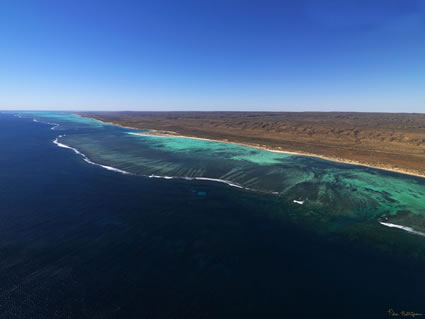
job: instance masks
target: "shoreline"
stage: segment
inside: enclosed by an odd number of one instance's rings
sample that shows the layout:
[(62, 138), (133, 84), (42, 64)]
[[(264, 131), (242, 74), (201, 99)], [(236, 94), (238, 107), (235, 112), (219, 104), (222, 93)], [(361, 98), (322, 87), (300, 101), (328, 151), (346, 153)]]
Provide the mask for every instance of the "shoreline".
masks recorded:
[[(270, 152), (284, 154), (299, 156), (304, 156), (318, 158), (329, 161), (348, 165), (359, 166), (402, 174), (416, 177), (425, 178), (425, 174), (422, 174), (406, 170), (383, 166), (372, 165), (351, 160), (329, 157), (312, 153), (280, 150), (268, 147), (263, 145), (235, 142), (227, 140), (221, 140), (182, 135), (175, 132), (152, 129), (146, 129), (150, 132), (142, 133), (138, 133), (134, 132), (133, 134), (143, 136), (169, 137), (180, 138), (187, 138), (213, 142), (224, 143), (248, 147)], [(118, 123), (99, 120), (95, 118), (87, 117), (88, 118), (99, 121), (103, 123), (118, 126), (124, 128), (138, 130), (144, 130), (144, 129), (136, 128), (122, 125)], [(86, 117), (79, 114), (78, 115), (82, 117)]]

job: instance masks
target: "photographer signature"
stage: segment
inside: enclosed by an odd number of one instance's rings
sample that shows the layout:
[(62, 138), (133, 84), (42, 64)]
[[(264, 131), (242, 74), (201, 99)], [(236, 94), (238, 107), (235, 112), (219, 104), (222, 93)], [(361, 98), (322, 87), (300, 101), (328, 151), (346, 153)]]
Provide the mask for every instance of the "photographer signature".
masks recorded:
[(419, 317), (424, 315), (421, 313), (411, 312), (407, 311), (403, 311), (397, 312), (390, 308), (388, 311), (388, 315), (390, 316), (397, 317), (397, 316), (404, 317), (410, 317), (414, 318)]

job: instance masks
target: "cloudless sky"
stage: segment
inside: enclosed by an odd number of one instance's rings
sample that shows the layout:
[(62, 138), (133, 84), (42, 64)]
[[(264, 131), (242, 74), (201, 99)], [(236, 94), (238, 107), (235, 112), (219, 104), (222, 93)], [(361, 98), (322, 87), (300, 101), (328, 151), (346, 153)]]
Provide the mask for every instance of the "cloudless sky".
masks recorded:
[(354, 111), (425, 112), (425, 0), (316, 0), (272, 1), (228, 0), (110, 1), (70, 0), (44, 1), (0, 0), (0, 109), (179, 110)]

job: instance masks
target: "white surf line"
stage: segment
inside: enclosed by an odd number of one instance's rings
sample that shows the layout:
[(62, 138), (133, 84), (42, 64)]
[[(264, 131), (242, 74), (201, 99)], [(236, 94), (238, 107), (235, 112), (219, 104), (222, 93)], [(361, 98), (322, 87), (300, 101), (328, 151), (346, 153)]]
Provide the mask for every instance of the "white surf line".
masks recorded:
[(194, 177), (191, 179), (198, 180), (211, 181), (224, 183), (229, 185), (230, 186), (239, 188), (244, 189), (246, 189), (245, 188), (238, 184), (234, 183), (230, 181), (219, 179), (203, 177)]
[(425, 233), (418, 231), (417, 231), (410, 227), (394, 224), (390, 223), (380, 222), (379, 223), (387, 227), (400, 229), (408, 232), (411, 233), (425, 237)]
[(59, 126), (60, 126), (60, 124), (49, 122), (45, 122), (46, 124), (53, 125), (50, 129), (53, 130)]
[[(151, 174), (147, 177), (152, 178), (173, 179), (197, 180), (199, 180), (210, 181), (224, 183), (230, 186), (246, 190), (253, 191), (260, 191), (258, 190), (247, 187), (244, 187), (234, 182), (232, 182), (228, 180), (219, 179), (215, 178), (201, 177), (178, 176), (163, 176)], [(138, 133), (126, 132), (128, 134), (138, 136), (143, 136)], [(213, 141), (206, 139), (202, 139), (204, 140), (214, 142), (221, 143), (223, 142), (217, 141)], [(180, 136), (169, 136), (172, 137), (178, 137), (185, 138), (187, 137)], [(270, 192), (275, 195), (279, 194), (279, 192)], [(190, 139), (199, 139), (201, 138), (196, 138), (188, 137)], [(238, 173), (242, 175), (243, 172)], [(162, 137), (168, 137), (166, 136), (159, 136)]]
[(146, 176), (150, 178), (166, 179), (174, 179), (179, 177), (165, 176), (163, 176), (151, 174), (151, 175)]
[[(251, 191), (256, 191), (255, 189), (247, 188), (249, 187), (244, 187), (236, 183), (226, 180), (213, 178), (203, 177), (198, 177), (178, 176), (165, 176), (150, 174), (152, 175), (143, 175), (150, 178), (154, 178), (165, 179), (169, 180), (170, 179), (181, 179), (193, 181), (194, 180), (199, 180), (215, 182), (223, 183), (229, 185), (229, 186), (238, 188)], [(274, 194), (278, 194), (278, 192), (271, 192)]]
[(74, 151), (77, 154), (83, 157), (83, 160), (88, 163), (94, 165), (102, 167), (108, 170), (117, 172), (123, 174), (129, 175), (133, 175), (132, 173), (106, 165), (102, 165), (91, 161), (87, 156), (79, 151), (75, 148), (69, 146), (65, 144), (59, 142), (58, 139), (66, 135), (59, 135), (54, 141), (53, 139), (53, 143), (62, 148), (70, 149)]
[[(165, 176), (150, 174), (152, 175), (143, 175), (152, 178), (157, 178), (170, 180), (171, 179), (199, 180), (209, 181), (216, 182), (224, 183), (230, 186), (251, 191), (256, 191), (250, 188), (244, 187), (236, 183), (226, 180), (213, 178), (203, 177), (195, 177)], [(109, 166), (104, 165), (93, 162), (84, 154), (79, 151), (75, 148), (69, 146), (65, 144), (59, 142), (58, 139), (66, 135), (60, 135), (52, 142), (60, 147), (70, 149), (74, 151), (77, 154), (83, 157), (83, 160), (90, 164), (102, 167), (106, 169), (124, 174), (131, 175), (138, 175), (126, 171)], [(274, 194), (278, 194), (278, 192), (271, 192)]]
[[(167, 179), (167, 180), (172, 179), (182, 179), (191, 181), (196, 180), (208, 181), (215, 182), (223, 183), (228, 185), (232, 187), (236, 187), (237, 188), (255, 192), (261, 192), (263, 191), (247, 187), (244, 187), (236, 183), (226, 180), (214, 178), (202, 177), (177, 176), (165, 176), (150, 174), (152, 175), (143, 175), (141, 176), (146, 176), (150, 178)], [(270, 193), (276, 195), (280, 194), (278, 193), (280, 192), (264, 192), (266, 193)]]
[[(81, 152), (77, 149), (67, 145), (60, 142), (59, 143), (59, 139), (66, 135), (59, 135), (53, 142), (56, 146), (63, 148), (70, 149), (80, 156), (82, 156), (84, 161), (90, 164), (102, 167), (106, 169), (124, 174), (131, 175), (135, 175), (135, 174), (119, 169), (109, 166), (96, 163), (90, 160), (85, 154)], [(251, 190), (250, 188), (246, 188), (238, 184), (225, 180), (212, 178), (202, 177), (195, 177), (165, 176), (150, 174), (152, 175), (144, 175), (150, 178), (157, 178), (170, 180), (171, 179), (199, 180), (210, 181), (224, 183), (230, 186), (242, 189)]]
[[(46, 124), (51, 125), (53, 126), (49, 129), (53, 130), (57, 127), (61, 125), (60, 124), (51, 122), (41, 121), (35, 118), (33, 118), (32, 121), (38, 123), (42, 123)], [(20, 114), (12, 114), (15, 116), (19, 118), (23, 118), (24, 117)]]
[(304, 199), (303, 201), (293, 200), (293, 203), (300, 204), (298, 205), (303, 205), (304, 203)]
[(164, 176), (151, 174), (147, 177), (151, 178), (170, 179), (176, 179), (195, 180), (200, 180), (217, 182), (224, 183), (230, 186), (239, 188), (244, 189), (251, 190), (240, 185), (226, 180), (212, 178), (202, 177), (198, 177), (178, 176)]
[(60, 124), (51, 122), (43, 121), (39, 120), (35, 118), (31, 119), (33, 120), (33, 122), (46, 124), (51, 125), (53, 126), (49, 129), (53, 130), (59, 126), (60, 126)]
[[(59, 126), (60, 126), (60, 124), (51, 122), (47, 122), (36, 120), (37, 122), (44, 123), (50, 125), (51, 125), (53, 126), (49, 129), (53, 130)], [(33, 120), (35, 120), (34, 118)]]

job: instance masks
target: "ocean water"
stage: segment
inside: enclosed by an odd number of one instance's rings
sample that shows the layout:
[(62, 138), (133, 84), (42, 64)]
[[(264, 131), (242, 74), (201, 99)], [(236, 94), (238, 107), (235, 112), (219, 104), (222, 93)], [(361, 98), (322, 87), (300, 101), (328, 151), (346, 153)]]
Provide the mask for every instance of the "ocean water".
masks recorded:
[(272, 153), (241, 146), (190, 139), (140, 136), (135, 131), (64, 113), (48, 112), (0, 113), (0, 318), (295, 318), (387, 318), (389, 309), (425, 313), (425, 179), (356, 166), (345, 165), (308, 157)]

